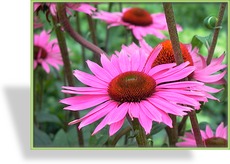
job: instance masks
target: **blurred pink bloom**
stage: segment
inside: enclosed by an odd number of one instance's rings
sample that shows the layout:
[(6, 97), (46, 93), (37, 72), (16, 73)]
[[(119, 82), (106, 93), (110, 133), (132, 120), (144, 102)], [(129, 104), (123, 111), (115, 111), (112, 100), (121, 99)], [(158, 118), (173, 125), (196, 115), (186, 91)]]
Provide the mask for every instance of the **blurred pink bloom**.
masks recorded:
[(34, 16), (33, 25), (34, 29), (40, 28), (44, 26), (43, 25), (40, 21), (39, 17), (38, 16)]
[[(95, 8), (90, 5), (86, 3), (65, 3), (66, 5), (66, 9), (68, 14), (71, 14), (71, 10), (82, 12), (90, 15), (97, 9)], [(50, 11), (52, 15), (56, 15), (57, 11), (56, 7), (56, 3), (45, 3), (46, 6), (49, 7)], [(44, 3), (35, 3), (34, 6), (34, 11), (36, 11), (40, 6), (44, 5)]]
[[(224, 123), (222, 122), (216, 129), (215, 133), (213, 133), (213, 132), (209, 125), (207, 125), (205, 131), (204, 130), (200, 130), (202, 137), (202, 139), (206, 147), (227, 147), (227, 138), (228, 140), (227, 133), (227, 127), (228, 126), (224, 127)], [(195, 138), (193, 132), (186, 132), (185, 135), (185, 137), (182, 137), (180, 138), (184, 141), (176, 143), (176, 146), (181, 147), (196, 147), (196, 143)]]
[(46, 72), (49, 73), (50, 71), (49, 65), (55, 67), (58, 71), (59, 67), (58, 65), (63, 65), (62, 59), (60, 54), (60, 50), (56, 39), (49, 41), (50, 40), (50, 36), (47, 32), (43, 30), (40, 34), (35, 34), (34, 37), (34, 44), (33, 48), (34, 52), (34, 68), (35, 70), (38, 65), (41, 65)]
[[(79, 128), (86, 126), (103, 118), (103, 119), (93, 132), (95, 134), (108, 124), (110, 126), (109, 135), (111, 136), (119, 130), (123, 124), (127, 115), (132, 119), (137, 118), (147, 134), (149, 134), (152, 127), (152, 121), (161, 122), (171, 127), (172, 127), (172, 121), (168, 114), (171, 114), (181, 116), (185, 115), (194, 108), (199, 110), (200, 106), (199, 101), (207, 102), (206, 91), (203, 83), (192, 81), (177, 81), (186, 77), (194, 71), (195, 67), (193, 66), (188, 66), (190, 62), (186, 62), (178, 66), (174, 63), (159, 65), (151, 69), (153, 59), (148, 57), (144, 49), (139, 47), (133, 43), (131, 46), (123, 46), (121, 51), (117, 52), (108, 59), (103, 53), (101, 56), (101, 66), (91, 61), (87, 61), (88, 66), (94, 75), (77, 70), (74, 71), (74, 76), (87, 87), (72, 87), (64, 86), (62, 92), (69, 94), (79, 94), (79, 95), (64, 99), (59, 102), (69, 105), (64, 110), (79, 111), (94, 107), (90, 112), (83, 117), (68, 123), (71, 125), (81, 122)], [(160, 51), (162, 46), (157, 46), (151, 53), (157, 56)]]
[[(167, 37), (161, 32), (164, 31), (168, 31), (165, 15), (164, 13), (160, 13), (152, 14), (148, 13), (146, 10), (139, 8), (124, 8), (122, 12), (117, 12), (109, 13), (111, 12), (102, 11), (96, 12), (93, 18), (101, 19), (101, 20), (106, 22), (109, 26), (107, 27), (109, 28), (113, 26), (124, 26), (131, 30), (132, 30), (133, 35), (139, 40), (149, 34), (153, 35), (158, 38), (163, 39)], [(177, 26), (177, 30), (181, 32), (182, 29), (178, 24)]]
[[(224, 77), (226, 73), (226, 70), (220, 73), (218, 72), (226, 68), (227, 66), (226, 64), (222, 64), (222, 62), (224, 58), (224, 54), (222, 55), (218, 58), (214, 58), (208, 66), (206, 64), (206, 58), (199, 54), (198, 51), (200, 51), (196, 48), (195, 47), (192, 51), (192, 46), (189, 44), (184, 44), (180, 43), (180, 47), (182, 52), (182, 54), (184, 61), (188, 61), (190, 62), (190, 66), (194, 66), (195, 68), (194, 72), (190, 75), (188, 76), (192, 79), (190, 80), (195, 80), (208, 84), (224, 84), (225, 82)], [(162, 45), (163, 47), (159, 55), (154, 57), (154, 61), (152, 65), (153, 67), (160, 64), (172, 63), (175, 62), (173, 48), (172, 50), (172, 45), (170, 40), (166, 40), (162, 42), (158, 45)], [(147, 44), (144, 40), (141, 40), (140, 43), (146, 50), (150, 55), (153, 48)], [(213, 89), (214, 93), (215, 93), (214, 88)]]

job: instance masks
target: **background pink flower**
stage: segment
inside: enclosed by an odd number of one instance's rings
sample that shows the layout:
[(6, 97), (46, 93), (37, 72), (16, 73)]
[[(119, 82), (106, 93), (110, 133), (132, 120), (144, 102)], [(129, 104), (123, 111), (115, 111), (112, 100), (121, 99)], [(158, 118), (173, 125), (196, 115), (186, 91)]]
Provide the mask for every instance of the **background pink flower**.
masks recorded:
[[(71, 14), (71, 10), (82, 12), (90, 15), (96, 10), (96, 8), (86, 3), (65, 3), (66, 5), (66, 9), (68, 14)], [(57, 14), (56, 3), (35, 3), (34, 6), (34, 11), (38, 10), (38, 9), (44, 5), (47, 5), (45, 6), (49, 7), (50, 11), (52, 15), (56, 15)]]
[[(206, 66), (206, 58), (199, 54), (198, 53), (198, 49), (196, 48), (195, 47), (192, 51), (192, 46), (189, 44), (184, 44), (180, 43), (180, 47), (182, 52), (182, 54), (184, 61), (189, 61), (191, 66), (194, 66), (195, 68), (194, 72), (188, 77), (192, 79), (190, 80), (194, 80), (202, 82), (208, 84), (222, 84), (225, 82), (224, 77), (226, 73), (226, 69), (225, 71), (219, 73), (219, 71), (221, 71), (227, 67), (227, 65), (226, 64), (222, 64), (222, 62), (224, 58), (224, 54), (218, 58), (211, 61), (210, 65)], [(170, 40), (166, 40), (158, 44), (163, 46), (163, 47), (160, 53), (156, 56), (152, 56), (151, 52), (153, 48), (147, 44), (143, 39), (141, 42), (140, 40), (140, 45), (144, 48), (146, 52), (148, 52), (153, 59), (152, 67), (156, 66), (160, 64), (173, 63), (175, 62), (173, 49), (172, 48), (171, 42)], [(221, 91), (216, 89), (209, 87), (211, 93), (215, 93)], [(215, 99), (213, 96), (209, 98)]]
[(34, 44), (33, 48), (34, 52), (34, 68), (35, 70), (38, 65), (41, 65), (46, 72), (49, 73), (50, 71), (49, 65), (53, 66), (54, 67), (58, 70), (59, 69), (59, 65), (63, 65), (62, 59), (60, 54), (60, 50), (56, 39), (50, 41), (50, 35), (44, 30), (39, 34), (35, 34), (34, 37)]
[[(222, 122), (216, 129), (215, 133), (213, 133), (213, 132), (209, 125), (207, 125), (205, 131), (204, 130), (200, 130), (202, 137), (202, 139), (206, 147), (227, 147), (227, 127), (228, 126), (224, 127), (224, 123)], [(185, 135), (185, 137), (181, 137), (182, 141), (183, 140), (185, 141), (179, 142), (175, 145), (177, 146), (182, 147), (196, 147), (196, 143), (195, 138), (193, 132), (186, 132)]]
[[(165, 15), (164, 13), (160, 13), (152, 14), (148, 13), (146, 10), (139, 8), (124, 8), (122, 12), (114, 12), (112, 13), (104, 11), (100, 11), (95, 13), (93, 17), (94, 18), (99, 19), (106, 22), (109, 26), (107, 27), (109, 28), (113, 26), (124, 26), (131, 30), (132, 30), (133, 35), (139, 40), (149, 34), (153, 35), (158, 38), (162, 39), (166, 38), (162, 31), (168, 31)], [(182, 29), (178, 24), (177, 26), (177, 30), (181, 32)]]

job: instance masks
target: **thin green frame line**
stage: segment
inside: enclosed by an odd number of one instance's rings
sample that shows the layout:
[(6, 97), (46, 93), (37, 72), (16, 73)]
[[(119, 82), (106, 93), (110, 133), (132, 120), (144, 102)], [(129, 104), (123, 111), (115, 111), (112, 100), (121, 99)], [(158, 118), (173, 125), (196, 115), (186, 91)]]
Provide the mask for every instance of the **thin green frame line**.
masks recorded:
[[(230, 148), (230, 142), (228, 142), (228, 146), (227, 148), (210, 148), (204, 147), (206, 148), (190, 147), (153, 147), (149, 148), (131, 147), (111, 147), (113, 148), (105, 147), (33, 147), (33, 129), (34, 131), (33, 122), (33, 94), (34, 96), (33, 87), (34, 87), (33, 82), (33, 77), (34, 73), (33, 68), (33, 34), (34, 36), (33, 27), (33, 4), (37, 2), (75, 2), (77, 1), (75, 0), (31, 0), (30, 3), (30, 22), (31, 20), (30, 29), (30, 35), (31, 33), (30, 40), (30, 54), (31, 52), (30, 59), (30, 83), (31, 87), (30, 94), (30, 149), (33, 150), (229, 150)], [(159, 3), (166, 2), (173, 2), (178, 3), (176, 2), (185, 3), (211, 3), (215, 2), (217, 3), (226, 2), (227, 4), (227, 9), (225, 14), (227, 14), (229, 10), (229, 0), (209, 0), (209, 2), (198, 0), (188, 1), (190, 2), (183, 0), (163, 0), (159, 1), (149, 0), (141, 1), (143, 0), (136, 0), (135, 2), (139, 2), (143, 3), (148, 2), (155, 2), (153, 3), (161, 2)], [(227, 64), (230, 63), (230, 58), (228, 57), (228, 53), (230, 45), (229, 46), (228, 39), (230, 36), (229, 32), (230, 18), (228, 17), (227, 16), (228, 21), (227, 34), (227, 51), (226, 49)], [(76, 2), (107, 2), (109, 1), (103, 0), (88, 0), (80, 1), (80, 0)], [(227, 113), (228, 117), (227, 119), (229, 124), (230, 120), (230, 111), (229, 113), (230, 106), (228, 102), (227, 105), (228, 109)], [(132, 0), (118, 0), (120, 1), (111, 0), (111, 1), (108, 2), (133, 2)], [(229, 79), (230, 72), (228, 71), (227, 75), (228, 83), (230, 78)], [(229, 86), (228, 88), (227, 86), (228, 94), (230, 91)], [(229, 125), (228, 128), (228, 135), (229, 133), (230, 129)], [(229, 134), (228, 136), (228, 141), (230, 140), (230, 136)]]

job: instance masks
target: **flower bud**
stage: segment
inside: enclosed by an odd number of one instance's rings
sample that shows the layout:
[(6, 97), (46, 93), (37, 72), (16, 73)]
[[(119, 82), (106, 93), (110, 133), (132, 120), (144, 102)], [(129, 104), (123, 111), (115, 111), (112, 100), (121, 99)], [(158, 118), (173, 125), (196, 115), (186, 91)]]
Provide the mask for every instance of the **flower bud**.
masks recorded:
[(209, 16), (204, 19), (204, 23), (205, 27), (207, 27), (209, 29), (214, 29), (216, 26), (216, 24), (218, 20), (215, 16)]

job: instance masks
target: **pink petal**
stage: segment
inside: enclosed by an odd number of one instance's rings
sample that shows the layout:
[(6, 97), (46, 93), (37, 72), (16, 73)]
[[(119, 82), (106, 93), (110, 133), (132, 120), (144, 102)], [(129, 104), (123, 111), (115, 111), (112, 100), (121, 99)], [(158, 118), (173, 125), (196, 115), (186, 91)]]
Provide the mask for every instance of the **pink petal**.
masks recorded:
[(162, 121), (162, 117), (161, 119), (162, 115), (161, 112), (154, 106), (149, 102), (144, 100), (142, 102), (141, 100), (140, 106), (142, 110), (150, 119), (156, 121), (156, 122), (160, 122)]
[(133, 117), (138, 118), (139, 116), (139, 112), (140, 114), (139, 110), (140, 108), (138, 103), (132, 102), (129, 104), (129, 110), (128, 111), (129, 115), (131, 118), (132, 120)]
[(145, 73), (147, 73), (151, 70), (153, 61), (155, 60), (162, 48), (162, 46), (160, 43), (158, 46), (154, 48), (150, 54), (149, 58), (147, 60), (145, 67)]
[(106, 71), (110, 73), (112, 76), (112, 77), (116, 77), (119, 73), (119, 72), (116, 68), (104, 54), (102, 54), (101, 57), (101, 63), (104, 69), (106, 69)]
[(124, 72), (130, 71), (130, 67), (131, 67), (129, 58), (128, 57), (128, 56), (124, 50), (121, 50), (121, 51), (118, 57), (118, 60), (121, 71)]
[(104, 69), (97, 64), (88, 60), (87, 62), (88, 66), (94, 75), (100, 79), (106, 82), (110, 82), (113, 77)]
[(108, 124), (111, 124), (119, 121), (125, 118), (126, 115), (129, 108), (129, 103), (123, 103), (115, 109), (114, 108), (113, 112), (110, 113), (112, 117), (110, 119), (108, 122)]
[(74, 73), (74, 75), (78, 80), (87, 85), (90, 86), (98, 88), (106, 88), (108, 87), (108, 83), (105, 82), (90, 74), (77, 70), (75, 70)]
[(217, 81), (221, 79), (225, 76), (226, 72), (226, 70), (221, 73), (216, 75), (198, 75), (200, 74), (197, 75), (194, 71), (193, 78), (199, 81), (201, 81), (207, 83), (212, 83)]
[(171, 103), (172, 102), (169, 102), (159, 97), (151, 97), (147, 99), (153, 104), (153, 105), (161, 110), (167, 112), (165, 113), (169, 113), (180, 116), (186, 115), (186, 113), (182, 111), (185, 110), (182, 107), (181, 105), (181, 107)]
[(79, 129), (87, 125), (92, 123), (93, 122), (94, 122), (103, 117), (111, 110), (114, 104), (111, 101), (107, 101), (96, 107), (83, 117), (82, 118), (71, 121), (68, 125), (71, 125), (81, 122), (80, 126), (79, 124)]
[(43, 62), (41, 64), (45, 71), (48, 73), (50, 72), (50, 69), (48, 65), (45, 61), (41, 61)]
[(115, 109), (116, 109), (117, 105), (116, 103), (108, 101), (109, 102), (106, 102), (95, 108), (86, 115), (84, 117), (80, 125), (79, 124), (79, 128), (81, 128), (90, 124), (94, 122), (95, 122), (100, 119), (106, 115), (111, 111)]
[(66, 98), (60, 101), (60, 102), (66, 104), (71, 106), (68, 106), (63, 109), (69, 110), (73, 110), (74, 111), (79, 110), (83, 110), (97, 105), (109, 100), (110, 98), (106, 95), (85, 95), (81, 96), (76, 96), (68, 98)]
[(227, 132), (225, 132), (224, 123), (223, 122), (217, 127), (215, 136), (218, 137), (224, 138), (224, 134)]
[(148, 73), (149, 75), (154, 77), (154, 75), (160, 72), (160, 74), (162, 74), (171, 68), (172, 68), (177, 65), (175, 64), (177, 63), (171, 63), (167, 64), (164, 64), (158, 65), (152, 68)]
[(172, 92), (163, 91), (159, 92), (156, 94), (162, 98), (167, 99), (165, 100), (176, 102), (181, 102), (179, 103), (184, 104), (194, 106), (200, 106), (200, 103), (194, 99), (184, 95), (173, 92)]
[(152, 120), (148, 117), (145, 115), (143, 111), (141, 111), (138, 119), (141, 125), (144, 129), (147, 135), (148, 134), (149, 134), (152, 127)]
[(124, 122), (125, 118), (117, 122), (110, 125), (109, 134), (111, 136), (115, 134), (122, 126)]
[(205, 131), (208, 138), (212, 138), (214, 135), (212, 130), (208, 124), (206, 127), (206, 131)]
[(195, 69), (194, 67), (188, 67), (184, 68), (173, 74), (172, 72), (170, 75), (165, 76), (166, 73), (162, 74), (162, 77), (160, 76), (156, 78), (155, 79), (155, 75), (154, 78), (158, 84), (161, 83), (167, 82), (180, 80), (186, 77), (192, 73)]
[(108, 93), (106, 89), (95, 88), (89, 87), (67, 87), (63, 86), (62, 88), (66, 89), (67, 90), (62, 90), (63, 93), (72, 94), (80, 94), (95, 95), (102, 95), (100, 94), (104, 95), (108, 94)]
[(117, 109), (115, 108), (113, 108), (106, 116), (95, 129), (93, 133), (91, 134), (93, 135), (97, 133), (99, 131), (104, 127), (109, 124), (108, 123), (108, 122), (111, 118), (112, 117), (114, 116), (110, 114), (112, 113), (113, 115), (113, 110)]
[(84, 12), (85, 13), (90, 15), (94, 12), (92, 11), (96, 11), (96, 7), (95, 9), (94, 7), (89, 5), (90, 4), (80, 3), (80, 6), (74, 7), (74, 6), (70, 8), (76, 11)]

